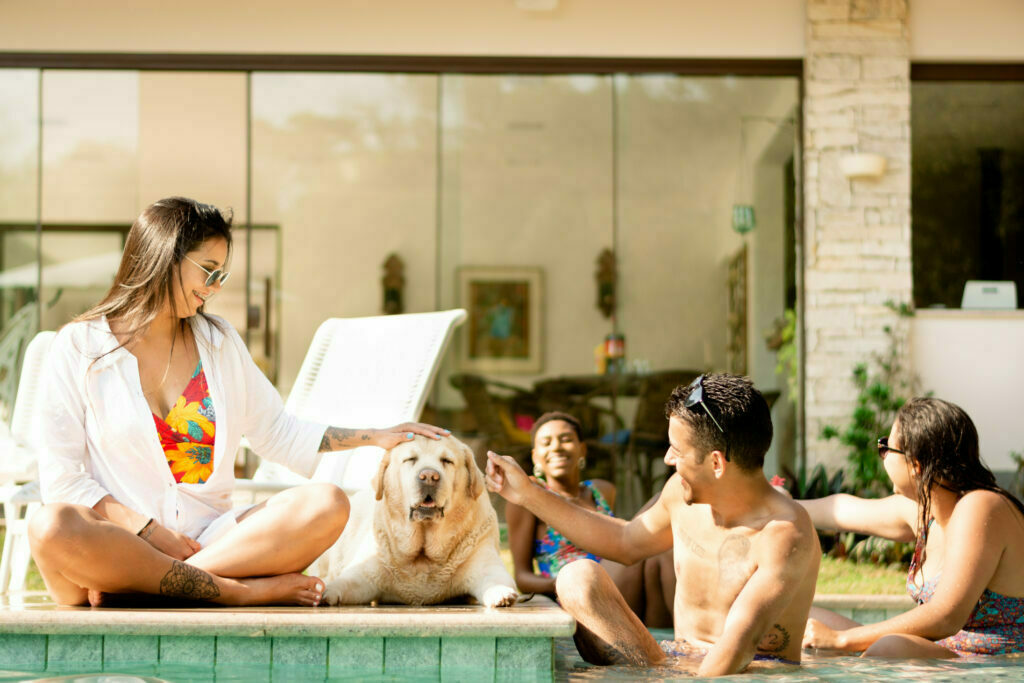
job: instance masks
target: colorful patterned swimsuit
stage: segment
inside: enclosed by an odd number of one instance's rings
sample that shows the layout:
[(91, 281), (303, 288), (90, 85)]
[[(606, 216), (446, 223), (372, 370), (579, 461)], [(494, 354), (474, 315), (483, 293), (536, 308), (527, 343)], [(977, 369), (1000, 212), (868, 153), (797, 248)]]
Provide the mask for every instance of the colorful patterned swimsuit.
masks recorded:
[[(1024, 652), (1024, 597), (1012, 597), (993, 592), (986, 588), (964, 626), (957, 634), (935, 642), (961, 656), (972, 655), (994, 655), (1020, 653)], [(907, 580), (907, 591), (918, 604), (924, 604), (932, 598), (939, 582), (941, 574), (918, 587), (915, 582), (924, 534), (917, 541)]]
[[(548, 525), (544, 539), (535, 539), (534, 546), (534, 554), (541, 577), (555, 577), (562, 566), (579, 559), (590, 559), (596, 561), (601, 561), (599, 557), (581, 550), (569, 541), (560, 533)], [(599, 511), (610, 516), (615, 516), (604, 497), (597, 488), (593, 485), (591, 480), (582, 481), (582, 486), (589, 490)]]
[(213, 470), (213, 454), (216, 418), (201, 360), (182, 394), (165, 419), (153, 414), (160, 442), (176, 482), (181, 483), (202, 484), (208, 480)]

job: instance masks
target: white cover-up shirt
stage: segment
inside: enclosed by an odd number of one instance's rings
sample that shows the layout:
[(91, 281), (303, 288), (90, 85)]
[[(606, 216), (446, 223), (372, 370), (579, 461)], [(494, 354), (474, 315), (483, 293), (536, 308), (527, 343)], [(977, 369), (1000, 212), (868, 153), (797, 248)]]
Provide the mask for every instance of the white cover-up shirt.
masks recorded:
[(237, 332), (222, 318), (211, 316), (224, 331), (197, 314), (190, 319), (216, 415), (213, 472), (204, 484), (177, 483), (166, 460), (149, 406), (144, 397), (136, 357), (124, 348), (112, 351), (118, 344), (105, 319), (68, 324), (55, 336), (43, 371), (39, 416), (36, 428), (42, 496), (44, 503), (63, 502), (92, 507), (106, 495), (169, 528), (195, 538), (216, 518), (231, 509), (235, 455), (243, 433), (258, 454), (305, 476), (311, 476), (320, 460), (318, 449), (327, 425), (306, 422), (286, 413), (279, 393), (257, 367)]

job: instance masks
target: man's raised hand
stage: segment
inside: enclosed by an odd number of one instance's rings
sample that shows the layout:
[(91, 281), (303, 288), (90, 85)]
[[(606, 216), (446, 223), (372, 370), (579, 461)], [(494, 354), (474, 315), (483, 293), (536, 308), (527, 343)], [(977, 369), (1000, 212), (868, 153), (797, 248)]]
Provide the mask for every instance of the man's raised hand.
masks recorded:
[(499, 494), (509, 502), (515, 504), (521, 504), (522, 497), (526, 490), (531, 484), (530, 480), (526, 473), (512, 457), (500, 455), (488, 450), (488, 459), (485, 479), (488, 490)]

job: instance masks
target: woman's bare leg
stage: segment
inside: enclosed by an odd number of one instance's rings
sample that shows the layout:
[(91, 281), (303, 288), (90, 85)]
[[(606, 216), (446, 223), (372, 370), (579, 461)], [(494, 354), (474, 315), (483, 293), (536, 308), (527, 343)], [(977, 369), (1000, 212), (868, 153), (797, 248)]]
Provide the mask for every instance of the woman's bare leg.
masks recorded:
[(29, 537), (33, 556), (53, 599), (63, 605), (87, 604), (89, 590), (110, 593), (144, 593), (179, 599), (203, 600), (230, 605), (257, 604), (318, 604), (323, 582), (316, 578), (293, 573), (266, 578), (238, 580), (217, 576), (165, 555), (135, 535), (108, 521), (92, 509), (83, 506), (57, 503), (43, 506), (29, 521)]
[(633, 565), (623, 565), (603, 558), (599, 564), (606, 571), (627, 604), (638, 618), (643, 619), (645, 610), (644, 562), (639, 562)]
[(675, 575), (673, 554), (672, 550), (668, 550), (647, 559), (643, 562), (644, 576), (645, 610), (643, 616), (644, 623), (650, 628), (670, 628), (674, 626), (673, 615), (676, 579)]
[(909, 659), (914, 658), (955, 658), (956, 654), (932, 641), (916, 636), (901, 634), (893, 634), (881, 638), (869, 647), (862, 656), (871, 657)]
[(647, 629), (625, 601), (606, 571), (598, 563), (588, 560), (578, 560), (561, 568), (556, 579), (556, 591), (561, 605), (577, 620), (577, 630), (574, 638), (579, 652), (586, 661), (597, 664), (624, 664), (649, 665), (661, 662), (665, 655)]
[(856, 627), (861, 626), (860, 623), (827, 609), (812, 606), (808, 616), (820, 622), (826, 626), (834, 630), (845, 630)]
[(336, 541), (344, 528), (349, 516), (349, 500), (341, 489), (330, 483), (318, 483), (291, 488), (276, 494), (244, 514), (234, 528), (186, 560), (189, 564), (220, 576), (235, 577), (265, 576), (303, 571)]

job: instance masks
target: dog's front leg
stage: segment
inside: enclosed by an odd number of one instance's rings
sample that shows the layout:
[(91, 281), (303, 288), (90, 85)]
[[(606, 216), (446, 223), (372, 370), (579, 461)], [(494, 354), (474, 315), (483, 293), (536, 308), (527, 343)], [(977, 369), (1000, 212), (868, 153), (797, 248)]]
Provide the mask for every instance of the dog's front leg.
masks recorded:
[(379, 574), (379, 568), (375, 559), (368, 559), (363, 562), (347, 567), (337, 576), (327, 581), (323, 597), (324, 602), (329, 605), (356, 605), (369, 604), (377, 600), (380, 596), (380, 590), (374, 578)]
[(475, 555), (465, 576), (467, 587), (467, 592), (471, 595), (481, 604), (487, 607), (507, 607), (514, 604), (518, 596), (514, 581), (506, 569), (498, 553), (487, 548), (481, 548)]

